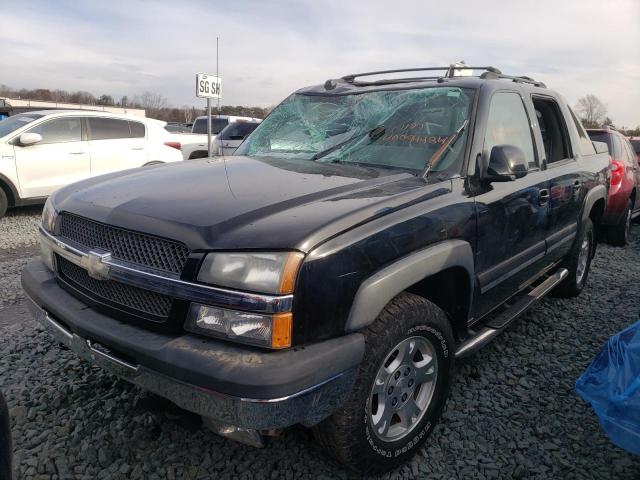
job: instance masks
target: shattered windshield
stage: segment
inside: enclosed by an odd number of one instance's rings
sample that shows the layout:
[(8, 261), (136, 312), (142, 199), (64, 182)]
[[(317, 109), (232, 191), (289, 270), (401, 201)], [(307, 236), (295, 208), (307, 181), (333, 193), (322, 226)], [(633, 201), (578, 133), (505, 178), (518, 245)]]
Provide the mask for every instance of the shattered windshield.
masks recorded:
[(431, 172), (458, 171), (467, 134), (466, 127), (475, 90), (455, 87), (432, 87), (416, 89), (372, 91), (358, 94), (340, 95), (293, 94), (275, 109), (242, 145), (236, 154), (260, 157), (274, 157), (332, 163), (346, 163), (422, 171), (429, 166)]

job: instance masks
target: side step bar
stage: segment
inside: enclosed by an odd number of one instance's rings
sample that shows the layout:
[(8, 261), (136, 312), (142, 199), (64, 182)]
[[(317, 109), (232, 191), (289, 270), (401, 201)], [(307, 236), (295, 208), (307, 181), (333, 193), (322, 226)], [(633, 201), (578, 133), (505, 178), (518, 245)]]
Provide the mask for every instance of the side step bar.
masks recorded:
[(472, 354), (490, 342), (518, 317), (528, 309), (531, 305), (544, 296), (563, 280), (568, 276), (568, 269), (562, 268), (556, 272), (534, 288), (527, 294), (518, 299), (504, 311), (489, 321), (459, 346), (456, 352), (456, 358), (466, 357)]

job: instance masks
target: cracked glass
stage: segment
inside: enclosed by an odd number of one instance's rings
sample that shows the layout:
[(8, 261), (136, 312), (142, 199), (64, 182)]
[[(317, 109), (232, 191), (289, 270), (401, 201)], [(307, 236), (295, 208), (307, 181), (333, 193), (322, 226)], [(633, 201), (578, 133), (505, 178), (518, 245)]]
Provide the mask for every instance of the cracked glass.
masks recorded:
[(327, 163), (339, 163), (422, 171), (429, 166), (431, 172), (459, 171), (468, 129), (468, 124), (475, 89), (439, 86), (426, 88), (366, 91), (361, 93), (324, 95), (301, 93), (293, 94), (275, 108), (238, 150), (237, 155), (305, 160)]

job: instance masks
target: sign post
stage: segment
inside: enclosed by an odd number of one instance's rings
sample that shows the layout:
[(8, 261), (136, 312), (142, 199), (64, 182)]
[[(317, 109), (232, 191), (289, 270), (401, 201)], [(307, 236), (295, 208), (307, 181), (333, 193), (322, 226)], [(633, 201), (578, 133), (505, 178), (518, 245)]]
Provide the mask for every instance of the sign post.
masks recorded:
[(218, 76), (204, 73), (198, 73), (196, 76), (196, 96), (200, 98), (207, 98), (207, 117), (208, 157), (211, 157), (211, 98), (221, 98), (221, 80)]

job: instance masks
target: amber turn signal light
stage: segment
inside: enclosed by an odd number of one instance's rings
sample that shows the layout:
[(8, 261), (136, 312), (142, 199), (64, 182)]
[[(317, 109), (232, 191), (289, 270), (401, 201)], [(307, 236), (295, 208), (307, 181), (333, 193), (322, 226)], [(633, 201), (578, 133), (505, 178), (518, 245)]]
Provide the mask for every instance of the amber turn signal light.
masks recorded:
[(271, 347), (275, 349), (280, 349), (290, 347), (292, 340), (292, 330), (293, 316), (291, 312), (281, 313), (272, 315), (272, 332)]
[(285, 263), (280, 282), (279, 293), (282, 294), (289, 294), (293, 292), (298, 272), (303, 259), (304, 259), (304, 254), (297, 252), (290, 252)]

